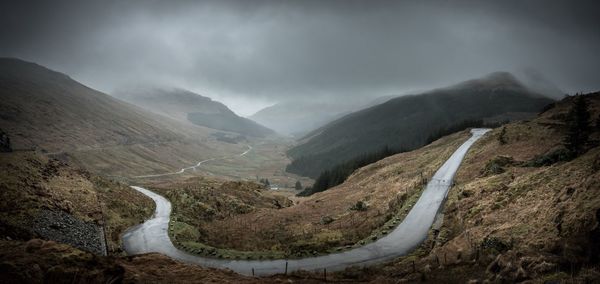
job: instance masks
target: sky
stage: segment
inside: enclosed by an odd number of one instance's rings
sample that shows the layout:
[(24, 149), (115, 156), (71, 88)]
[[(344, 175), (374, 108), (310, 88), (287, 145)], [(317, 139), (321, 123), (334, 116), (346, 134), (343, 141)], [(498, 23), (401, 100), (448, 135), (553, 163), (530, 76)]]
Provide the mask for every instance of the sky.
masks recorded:
[(313, 100), (347, 101), (408, 93), (445, 86), (496, 71), (510, 71), (524, 78), (539, 78), (566, 93), (600, 90), (600, 1), (554, 1), (550, 0), (458, 1), (334, 1), (274, 1), (157, 1), (10, 1), (0, 0), (0, 56), (21, 58), (67, 74), (84, 84), (107, 93), (129, 86), (150, 85), (184, 88), (223, 102), (240, 115), (249, 115), (263, 107), (284, 101)]

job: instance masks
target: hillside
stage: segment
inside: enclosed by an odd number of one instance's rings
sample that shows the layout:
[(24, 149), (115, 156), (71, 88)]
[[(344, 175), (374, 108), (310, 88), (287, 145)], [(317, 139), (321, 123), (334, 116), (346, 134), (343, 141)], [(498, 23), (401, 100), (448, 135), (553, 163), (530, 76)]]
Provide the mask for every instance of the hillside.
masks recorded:
[(190, 122), (194, 124), (214, 129), (239, 133), (245, 135), (257, 137), (263, 137), (274, 132), (273, 131), (247, 118), (240, 117), (223, 104), (211, 99), (189, 91), (181, 89), (171, 89), (150, 88), (146, 89), (137, 89), (117, 92), (116, 96), (126, 101), (159, 114), (178, 120), (185, 123)]
[(372, 106), (386, 101), (392, 98), (392, 96), (386, 96), (371, 100), (360, 100), (344, 102), (339, 102), (299, 101), (279, 103), (265, 108), (250, 116), (250, 118), (280, 133), (290, 135), (297, 137), (302, 137), (311, 131), (347, 114), (356, 110)]
[[(427, 241), (412, 254), (387, 264), (363, 269), (352, 269), (336, 274), (337, 279), (355, 278), (378, 283), (396, 282), (400, 278), (410, 281), (424, 279), (433, 283), (466, 282), (470, 279), (511, 282), (532, 279), (564, 280), (572, 277), (581, 281), (600, 278), (597, 240), (600, 217), (600, 196), (597, 181), (600, 177), (600, 125), (595, 124), (600, 117), (600, 93), (585, 95), (590, 107), (592, 130), (587, 151), (571, 161), (552, 160), (555, 151), (562, 148), (562, 139), (566, 133), (564, 119), (571, 106), (573, 98), (564, 99), (531, 121), (519, 121), (494, 129), (472, 147), (462, 164), (441, 215)], [(219, 218), (203, 223), (198, 228), (187, 227), (196, 237), (210, 231), (204, 245), (221, 248), (225, 257), (240, 257), (234, 251), (249, 251), (255, 253), (245, 257), (276, 256), (298, 257), (335, 252), (362, 245), (383, 236), (411, 209), (422, 189), (421, 176), (429, 177), (469, 135), (466, 130), (445, 137), (414, 151), (394, 155), (358, 170), (342, 185), (298, 200), (297, 205), (276, 209), (266, 208)], [(172, 198), (175, 207), (187, 204), (178, 198)]]
[[(257, 282), (257, 280), (229, 272), (186, 265), (157, 254), (129, 257), (121, 250), (121, 235), (125, 230), (151, 216), (155, 207), (151, 200), (127, 186), (99, 177), (67, 164), (32, 153), (0, 153), (0, 279), (5, 283), (63, 283), (67, 278), (69, 283), (120, 283), (147, 282), (160, 283), (186, 282), (203, 280), (224, 283)], [(102, 236), (107, 236), (107, 250)], [(102, 256), (107, 252), (109, 256)]]
[(531, 280), (535, 282), (594, 283), (600, 279), (600, 266), (598, 240), (600, 236), (600, 200), (599, 196), (600, 164), (600, 93), (584, 95), (589, 104), (591, 128), (589, 150), (577, 158), (570, 161), (554, 161), (550, 158), (556, 150), (562, 148), (561, 141), (566, 132), (564, 119), (573, 102), (573, 97), (564, 99), (532, 121), (510, 123), (505, 126), (503, 144), (499, 138), (502, 134), (502, 128), (496, 129), (478, 142), (467, 155), (455, 178), (456, 185), (450, 192), (444, 208), (443, 222), (439, 230), (432, 230), (428, 240), (413, 254), (373, 272), (373, 277), (400, 278), (413, 281), (424, 278), (431, 282), (464, 282), (471, 279), (486, 280), (493, 282), (518, 282)]
[[(553, 281), (592, 282), (600, 279), (597, 241), (600, 218), (599, 180), (600, 158), (600, 93), (586, 95), (593, 127), (587, 151), (573, 160), (544, 162), (562, 145), (561, 141), (566, 132), (564, 120), (572, 104), (571, 97), (558, 102), (533, 120), (514, 122), (493, 130), (474, 145), (463, 161), (440, 217), (443, 222), (438, 222), (423, 245), (411, 254), (386, 264), (361, 269), (355, 268), (327, 275), (329, 280), (392, 283), (400, 281), (419, 281), (438, 283), (478, 281), (509, 282), (532, 280), (536, 282)], [(222, 193), (218, 188), (222, 185), (211, 179), (194, 179), (178, 186), (186, 188), (183, 192), (175, 191), (170, 184), (155, 184), (155, 188), (169, 196), (175, 208), (182, 205), (176, 218), (186, 224), (197, 218), (199, 212), (214, 210), (215, 219), (208, 219), (197, 227), (176, 225), (176, 230), (182, 239), (202, 236), (199, 232), (210, 232), (211, 239), (205, 240), (208, 244), (230, 249), (269, 251), (277, 250), (293, 257), (340, 251), (377, 239), (410, 210), (422, 188), (421, 175), (428, 178), (468, 136), (467, 130), (444, 137), (418, 150), (394, 155), (358, 170), (344, 183), (330, 190), (297, 200), (297, 205), (276, 208), (249, 183), (229, 184)], [(197, 279), (238, 282), (267, 281), (319, 281), (323, 275), (307, 273), (269, 278), (248, 278), (226, 272), (178, 263), (155, 254), (123, 258), (107, 258), (93, 256), (56, 243), (34, 240), (25, 243), (26, 236), (17, 241), (1, 241), (0, 256), (6, 260), (0, 273), (7, 279), (66, 277), (77, 279), (110, 275), (134, 281), (164, 282)], [(21, 195), (16, 189), (36, 184), (18, 177), (33, 176), (31, 168), (56, 181), (41, 186), (55, 198), (69, 199), (68, 190), (59, 195), (52, 195), (67, 178), (80, 179), (76, 172), (68, 173), (68, 167), (48, 176), (54, 162), (28, 162), (25, 170), (19, 165), (24, 159), (14, 154), (4, 154), (3, 164), (15, 181), (23, 183), (2, 191)], [(71, 213), (79, 217), (86, 207), (74, 206)], [(64, 201), (46, 203), (55, 209)], [(205, 201), (194, 203), (190, 197), (195, 195)], [(1, 200), (32, 200), (7, 197)], [(355, 205), (359, 202), (366, 204), (359, 209)], [(244, 200), (245, 205), (240, 208), (238, 200)], [(79, 269), (72, 269), (73, 260)]]
[[(121, 250), (120, 245), (122, 232), (129, 227), (136, 224), (153, 213), (154, 204), (151, 200), (125, 185), (93, 175), (86, 171), (32, 152), (0, 153), (0, 233), (3, 239), (21, 240), (26, 241), (33, 238), (42, 238), (69, 244), (75, 247), (98, 254), (119, 254)], [(107, 239), (105, 248), (104, 235)]]
[(466, 120), (482, 120), (486, 122), (494, 122), (531, 117), (552, 100), (530, 91), (509, 73), (493, 73), (483, 78), (464, 82), (447, 88), (433, 90), (419, 95), (411, 95), (395, 98), (383, 103), (345, 116), (322, 127), (306, 135), (299, 144), (287, 152), (295, 160), (288, 167), (288, 172), (314, 177), (324, 170), (361, 154), (377, 151), (386, 146), (397, 149), (413, 149), (423, 146), (432, 134)]
[(1, 58), (0, 63), (0, 128), (8, 135), (14, 150), (29, 150), (33, 149), (47, 153), (66, 161), (71, 161), (88, 169), (106, 174), (127, 175), (167, 171), (183, 165), (193, 164), (206, 157), (210, 157), (223, 151), (236, 151), (240, 146), (224, 145), (210, 135), (214, 130), (199, 126), (187, 125), (129, 104), (87, 87), (61, 73), (53, 71), (39, 65), (12, 58)]

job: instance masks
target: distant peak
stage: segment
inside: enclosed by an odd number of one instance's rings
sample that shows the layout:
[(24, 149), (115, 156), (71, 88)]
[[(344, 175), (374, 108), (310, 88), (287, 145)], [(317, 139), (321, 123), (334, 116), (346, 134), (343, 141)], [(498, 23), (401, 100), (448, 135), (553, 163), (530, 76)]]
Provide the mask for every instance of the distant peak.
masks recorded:
[(38, 79), (45, 78), (49, 80), (72, 80), (69, 76), (63, 73), (56, 71), (50, 69), (46, 67), (33, 62), (28, 61), (17, 58), (9, 57), (0, 57), (0, 75), (7, 76), (29, 77)]
[(466, 81), (457, 85), (451, 88), (467, 88), (490, 89), (514, 89), (525, 90), (527, 89), (514, 75), (509, 72), (499, 71), (501, 72), (494, 72), (480, 78)]
[(482, 80), (496, 81), (503, 82), (519, 82), (518, 80), (512, 73), (504, 71), (498, 71), (489, 74), (483, 77)]

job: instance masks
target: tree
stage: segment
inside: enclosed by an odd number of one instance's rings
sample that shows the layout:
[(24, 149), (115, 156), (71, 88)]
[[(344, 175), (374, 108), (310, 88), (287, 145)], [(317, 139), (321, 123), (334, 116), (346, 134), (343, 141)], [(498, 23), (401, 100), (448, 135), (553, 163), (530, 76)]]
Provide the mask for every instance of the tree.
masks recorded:
[(297, 190), (301, 190), (302, 189), (302, 185), (300, 181), (296, 181), (295, 185), (295, 189)]
[(358, 201), (349, 209), (351, 210), (362, 211), (366, 211), (368, 208), (368, 204), (363, 201)]
[(506, 128), (507, 127), (503, 126), (500, 133), (498, 137), (498, 140), (501, 145), (503, 145), (507, 143), (506, 138)]
[(261, 178), (259, 182), (265, 186), (265, 187), (269, 187), (270, 185), (270, 183), (268, 179)]
[(9, 136), (1, 129), (0, 130), (0, 152), (11, 152), (12, 150)]
[(583, 153), (585, 146), (588, 141), (590, 130), (590, 115), (587, 102), (584, 96), (580, 95), (576, 95), (573, 100), (573, 104), (567, 115), (565, 122), (567, 127), (567, 131), (565, 136), (563, 139), (563, 144), (572, 155), (577, 156)]

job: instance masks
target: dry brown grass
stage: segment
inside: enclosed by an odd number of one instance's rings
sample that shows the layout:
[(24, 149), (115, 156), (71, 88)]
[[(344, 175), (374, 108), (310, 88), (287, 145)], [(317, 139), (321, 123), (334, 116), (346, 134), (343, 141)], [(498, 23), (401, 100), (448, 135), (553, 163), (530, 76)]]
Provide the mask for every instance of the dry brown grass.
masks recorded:
[(28, 239), (36, 235), (32, 230), (32, 222), (41, 210), (49, 210), (66, 212), (83, 221), (102, 225), (106, 221), (105, 227), (108, 235), (109, 249), (114, 253), (120, 252), (120, 234), (128, 227), (138, 223), (153, 213), (154, 204), (150, 199), (133, 190), (127, 186), (94, 176), (85, 171), (71, 167), (61, 162), (30, 152), (21, 152), (17, 153), (0, 153), (0, 170), (1, 174), (0, 183), (0, 231), (6, 236), (16, 239)]
[[(399, 213), (398, 208), (408, 209), (408, 203), (417, 198), (421, 188), (421, 173), (428, 178), (470, 134), (466, 131), (445, 138), (419, 150), (390, 157), (357, 171), (342, 185), (306, 198), (297, 198), (295, 206), (279, 209), (256, 205), (250, 199), (248, 204), (257, 208), (241, 214), (228, 215), (206, 222), (196, 223), (199, 233), (190, 236), (199, 236), (198, 240), (211, 246), (242, 251), (260, 251), (269, 250), (291, 254), (316, 251), (323, 252), (338, 247), (354, 245), (370, 236), (374, 231)], [(349, 210), (358, 201), (366, 202), (369, 206), (366, 211)], [(189, 205), (176, 198), (169, 198), (174, 204), (176, 212), (178, 207), (188, 208)], [(216, 187), (207, 180), (199, 180), (205, 188)], [(185, 217), (186, 223), (199, 216), (196, 212)], [(174, 192), (182, 185), (164, 184)], [(324, 222), (324, 218), (332, 218), (332, 223)]]
[[(505, 166), (503, 173), (493, 175), (483, 174), (486, 164), (498, 156), (512, 157), (516, 161), (526, 161), (561, 147), (561, 141), (564, 131), (562, 119), (569, 108), (569, 98), (534, 120), (526, 122), (518, 122), (505, 125), (508, 143), (503, 145), (496, 141), (501, 129), (496, 129), (477, 142), (469, 152), (457, 174), (457, 186), (451, 190), (444, 211), (444, 222), (440, 232), (433, 231), (428, 241), (412, 255), (380, 268), (361, 271), (379, 282), (400, 279), (415, 281), (424, 280), (431, 283), (448, 282), (465, 282), (472, 279), (481, 281), (486, 279), (497, 282), (509, 282), (529, 280), (534, 282), (555, 281), (578, 283), (598, 281), (600, 277), (598, 238), (600, 234), (600, 148), (596, 146), (583, 155), (571, 161), (540, 167), (524, 167), (517, 164)], [(600, 94), (588, 96), (592, 117), (597, 117), (600, 112)], [(600, 133), (592, 134), (592, 140), (600, 141)], [(416, 271), (412, 271), (414, 260)]]
[(258, 278), (238, 275), (232, 272), (181, 263), (159, 254), (149, 254), (127, 257), (102, 257), (78, 250), (67, 245), (36, 239), (25, 242), (0, 240), (0, 279), (5, 283), (287, 283), (291, 282), (312, 283), (320, 283), (319, 278), (314, 279), (304, 277), (284, 276), (275, 276), (267, 278)]

